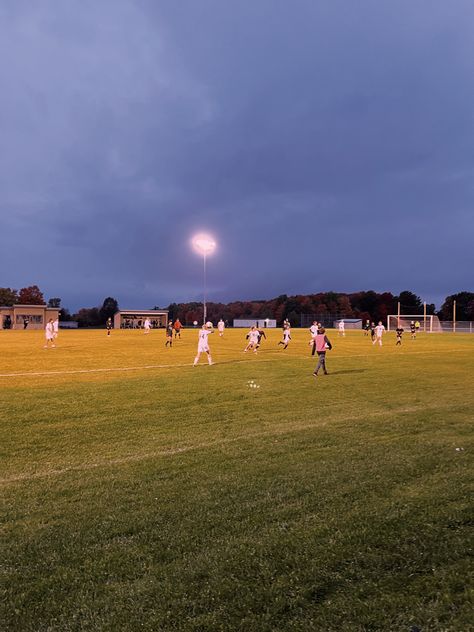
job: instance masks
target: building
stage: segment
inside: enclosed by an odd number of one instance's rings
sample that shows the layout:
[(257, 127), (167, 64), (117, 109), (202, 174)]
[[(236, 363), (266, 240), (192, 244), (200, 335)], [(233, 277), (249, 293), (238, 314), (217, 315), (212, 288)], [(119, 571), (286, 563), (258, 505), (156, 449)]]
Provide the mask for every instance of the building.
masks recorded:
[(5, 329), (44, 329), (46, 324), (50, 318), (57, 319), (59, 316), (59, 308), (50, 308), (45, 305), (14, 305), (10, 306), (0, 307), (0, 328)]
[(267, 318), (251, 318), (247, 319), (233, 319), (233, 328), (250, 328), (254, 326), (258, 328), (276, 328), (276, 320)]
[(114, 316), (114, 329), (131, 329), (142, 328), (146, 318), (150, 319), (153, 328), (159, 328), (166, 327), (168, 322), (168, 310), (118, 310)]
[(339, 326), (339, 322), (342, 320), (344, 323), (345, 329), (362, 329), (362, 319), (358, 318), (340, 318), (342, 319), (334, 320), (333, 323), (333, 328), (337, 330)]

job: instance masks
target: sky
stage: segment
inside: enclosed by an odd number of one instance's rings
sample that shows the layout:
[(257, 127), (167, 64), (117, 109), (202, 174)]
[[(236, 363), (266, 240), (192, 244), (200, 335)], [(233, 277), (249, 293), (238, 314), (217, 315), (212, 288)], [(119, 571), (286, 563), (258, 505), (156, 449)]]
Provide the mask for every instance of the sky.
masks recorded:
[(17, 288), (37, 284), (48, 298), (58, 296), (69, 310), (100, 305), (106, 296), (114, 296), (123, 308), (146, 308), (202, 298), (202, 259), (190, 247), (190, 239), (196, 231), (210, 231), (219, 246), (207, 265), (208, 299), (218, 301), (264, 299), (280, 295), (368, 290), (400, 292), (406, 288), (438, 306), (449, 293), (474, 290), (474, 4), (471, 0), (356, 0), (240, 0), (236, 3), (213, 0), (1, 0), (0, 13), (0, 286)]

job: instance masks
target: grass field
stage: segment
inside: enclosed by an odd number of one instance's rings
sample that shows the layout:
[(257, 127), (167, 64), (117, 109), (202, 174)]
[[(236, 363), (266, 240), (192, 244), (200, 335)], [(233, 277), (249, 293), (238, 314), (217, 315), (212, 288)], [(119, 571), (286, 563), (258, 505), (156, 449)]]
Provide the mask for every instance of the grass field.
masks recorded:
[(393, 334), (386, 335), (383, 348), (373, 347), (361, 332), (349, 332), (344, 339), (330, 332), (334, 348), (327, 356), (330, 375), (314, 378), (307, 332), (294, 330), (291, 346), (285, 351), (277, 347), (281, 331), (271, 331), (259, 354), (243, 354), (245, 332), (238, 330), (210, 337), (215, 366), (192, 367), (198, 333), (187, 330), (172, 349), (164, 349), (164, 332), (116, 331), (108, 339), (104, 331), (61, 331), (57, 349), (43, 350), (43, 332), (0, 331), (0, 388), (2, 511), (2, 629), (20, 631), (134, 631), (138, 630), (263, 631), (474, 630), (472, 622), (472, 427), (474, 404), (474, 335), (422, 335), (396, 349)]

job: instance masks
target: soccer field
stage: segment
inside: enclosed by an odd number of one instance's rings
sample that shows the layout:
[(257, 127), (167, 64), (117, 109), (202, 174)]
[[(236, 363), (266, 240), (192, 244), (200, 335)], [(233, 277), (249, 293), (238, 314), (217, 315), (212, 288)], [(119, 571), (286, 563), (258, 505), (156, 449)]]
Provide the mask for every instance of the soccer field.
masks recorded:
[(288, 350), (277, 347), (281, 330), (268, 331), (259, 354), (243, 353), (246, 331), (232, 330), (210, 336), (214, 365), (193, 367), (198, 332), (186, 329), (171, 349), (165, 347), (165, 331), (121, 331), (61, 331), (56, 349), (43, 350), (44, 332), (0, 331), (0, 391), (3, 560), (3, 630), (32, 631), (237, 630), (241, 631), (374, 630), (473, 631), (469, 556), (472, 552), (472, 427), (474, 404), (474, 335), (420, 335), (414, 342), (406, 332), (402, 347), (395, 347), (395, 335), (386, 333), (383, 348), (374, 347), (362, 332), (328, 333), (334, 348), (327, 356), (329, 376), (311, 376), (316, 362), (310, 355), (308, 331), (294, 330)]

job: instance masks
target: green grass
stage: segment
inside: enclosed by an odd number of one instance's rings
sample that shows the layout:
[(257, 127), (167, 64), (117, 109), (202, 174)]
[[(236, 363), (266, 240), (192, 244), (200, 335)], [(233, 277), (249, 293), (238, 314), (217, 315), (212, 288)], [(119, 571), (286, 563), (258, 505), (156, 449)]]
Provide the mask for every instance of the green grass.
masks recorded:
[[(328, 354), (329, 376), (313, 378), (306, 331), (295, 331), (288, 351), (277, 347), (279, 332), (270, 332), (258, 355), (243, 354), (244, 332), (237, 330), (210, 337), (215, 365), (192, 368), (197, 332), (187, 330), (172, 349), (164, 349), (164, 332), (117, 331), (108, 339), (103, 331), (60, 332), (58, 349), (43, 350), (43, 332), (0, 332), (0, 436), (2, 499), (2, 629), (11, 631), (109, 631), (164, 630), (209, 631), (403, 630), (472, 631), (472, 449), (474, 335), (422, 335), (414, 342), (407, 335), (400, 349), (389, 334), (382, 348), (374, 348), (361, 332), (351, 332), (343, 339), (330, 334), (335, 349)], [(253, 379), (261, 388), (248, 388)]]

